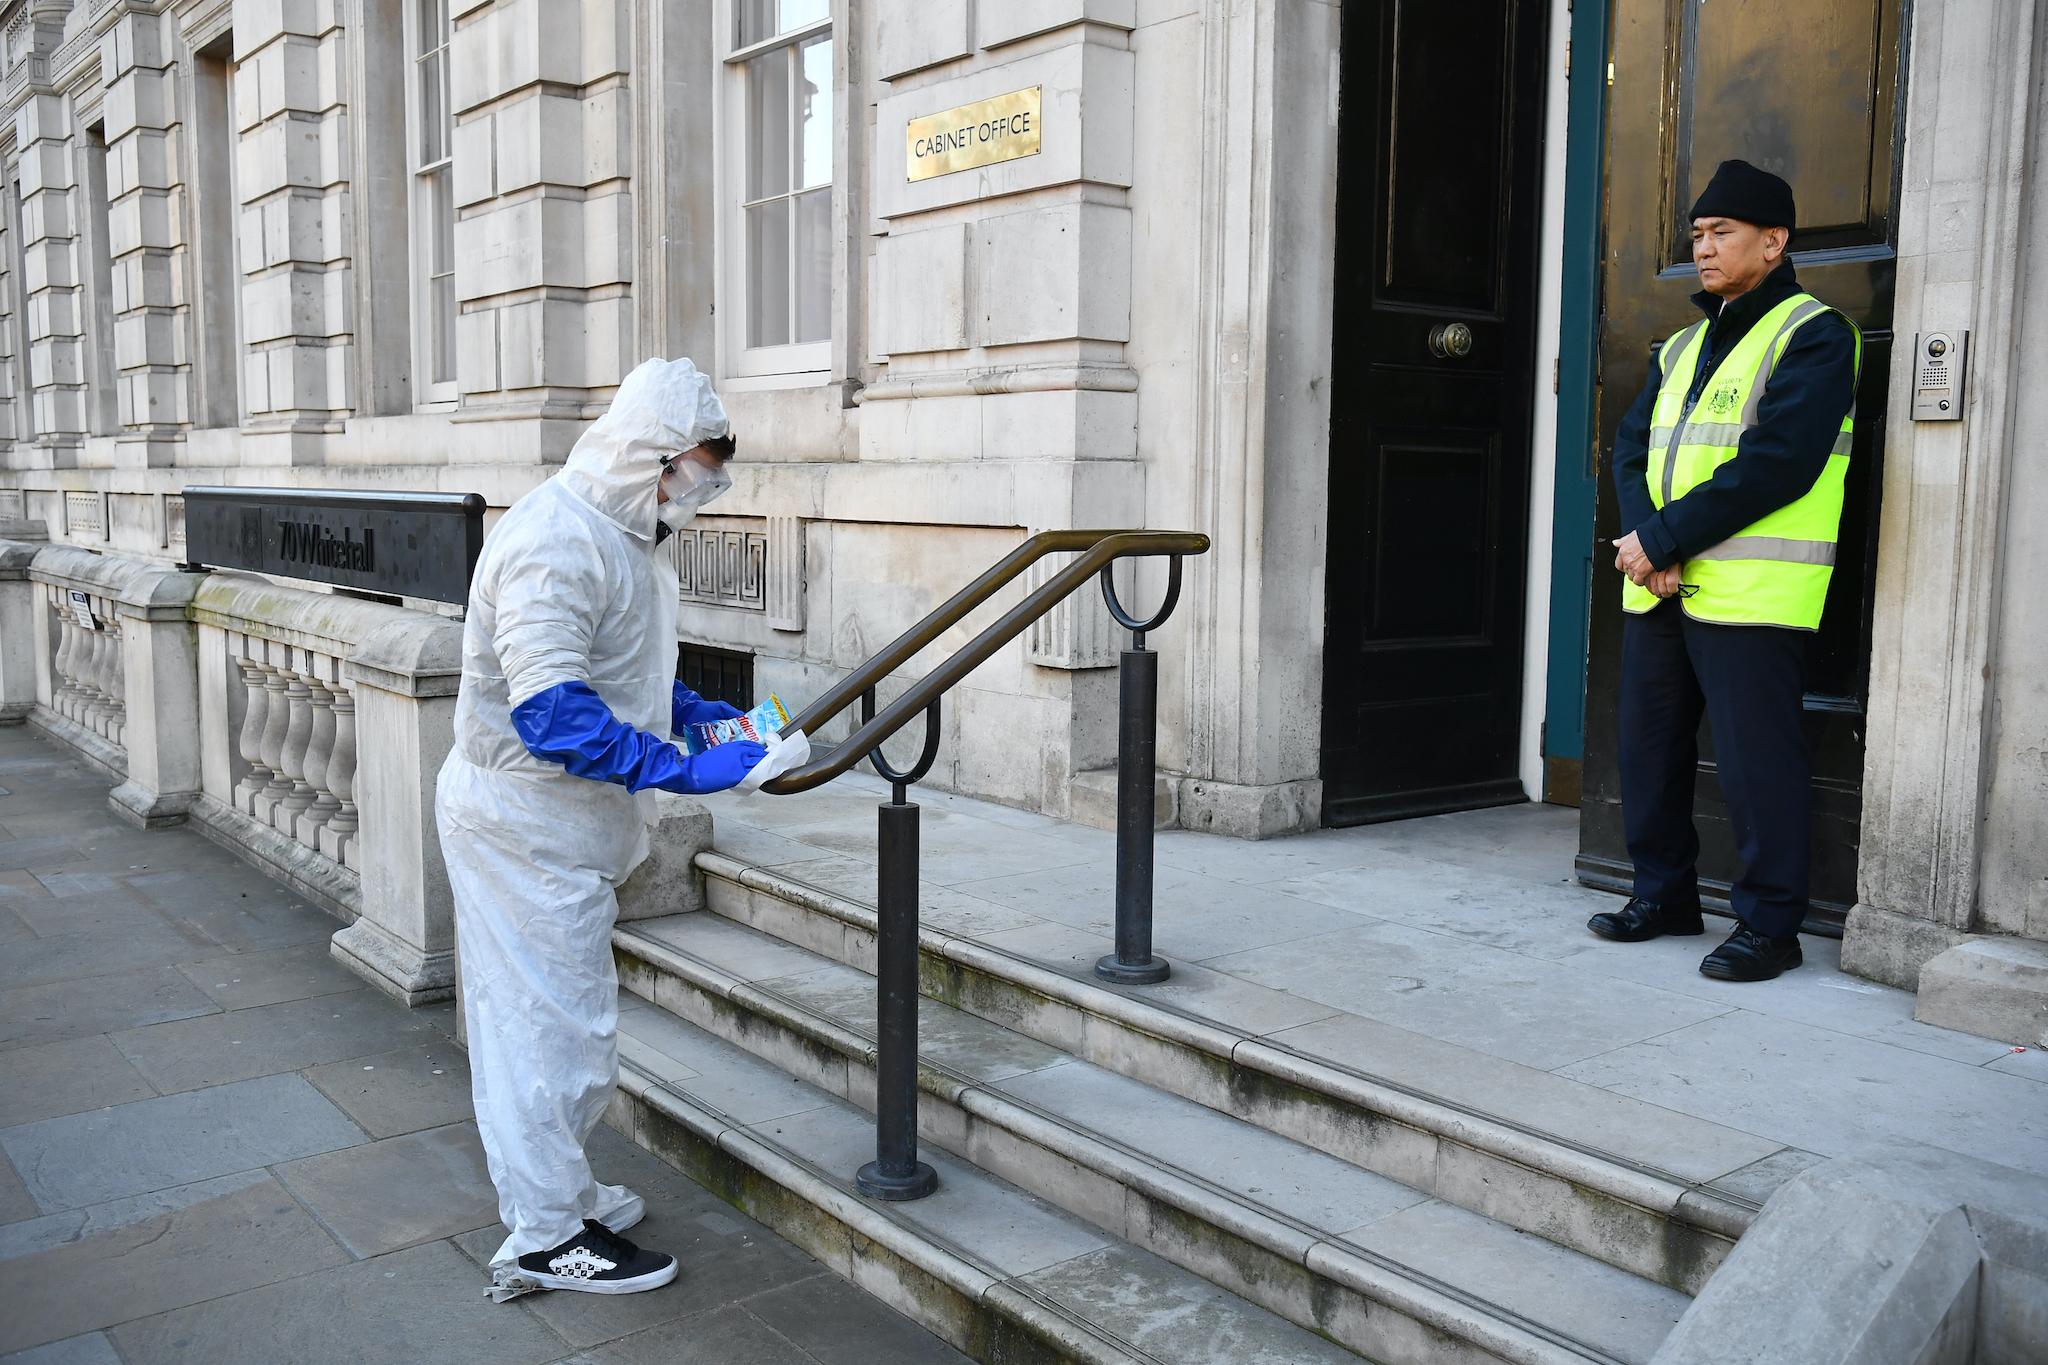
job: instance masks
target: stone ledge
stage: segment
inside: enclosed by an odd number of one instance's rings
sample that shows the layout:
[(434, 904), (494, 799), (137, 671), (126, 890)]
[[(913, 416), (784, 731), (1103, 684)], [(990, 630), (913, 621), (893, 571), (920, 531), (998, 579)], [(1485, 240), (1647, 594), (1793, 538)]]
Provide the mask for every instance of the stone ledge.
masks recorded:
[(47, 736), (62, 743), (77, 753), (95, 768), (120, 782), (125, 782), (128, 776), (126, 750), (74, 721), (59, 714), (37, 702), (26, 717), (28, 722)]
[(1999, 1040), (2019, 1046), (2048, 1049), (2048, 945), (2022, 938), (1984, 937), (1955, 945), (1930, 960), (1920, 971), (1915, 1019), (1919, 1022)]
[(1312, 832), (1320, 827), (1324, 784), (1317, 778), (1263, 785), (1231, 784), (1193, 777), (1182, 777), (1177, 780), (1179, 821), (1184, 829), (1250, 840), (1261, 840), (1283, 835)]
[(1654, 1365), (1876, 1365), (1889, 1362), (2040, 1361), (2048, 1355), (2048, 1179), (1933, 1148), (1898, 1148), (1864, 1157), (1831, 1160), (1804, 1172), (1783, 1186), (1653, 1359)]
[(359, 875), (210, 795), (201, 794), (193, 801), (187, 817), (194, 828), (250, 865), (278, 880), (344, 922), (353, 922), (360, 913), (361, 896)]

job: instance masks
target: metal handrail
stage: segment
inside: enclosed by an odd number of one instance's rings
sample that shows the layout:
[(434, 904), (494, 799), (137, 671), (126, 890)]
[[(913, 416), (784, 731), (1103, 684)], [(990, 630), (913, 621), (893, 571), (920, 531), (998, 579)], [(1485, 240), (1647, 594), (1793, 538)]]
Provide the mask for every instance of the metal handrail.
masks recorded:
[(1122, 530), (1047, 531), (1033, 536), (843, 679), (790, 721), (788, 728), (808, 733), (857, 701), (890, 674), (1049, 553), (1080, 552), (1076, 558), (836, 746), (809, 763), (762, 784), (762, 792), (773, 795), (793, 795), (816, 788), (851, 769), (975, 669), (1093, 577), (1120, 559), (1173, 556), (1177, 570), (1180, 556), (1205, 554), (1211, 542), (1201, 533)]

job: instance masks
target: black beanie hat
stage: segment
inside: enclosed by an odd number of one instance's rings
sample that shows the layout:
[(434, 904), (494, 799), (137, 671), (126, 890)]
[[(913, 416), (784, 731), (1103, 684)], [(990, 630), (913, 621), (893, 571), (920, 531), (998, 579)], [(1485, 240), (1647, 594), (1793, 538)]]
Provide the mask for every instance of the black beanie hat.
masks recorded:
[(1714, 175), (1691, 209), (1690, 220), (1706, 217), (1724, 217), (1763, 227), (1780, 226), (1792, 231), (1796, 225), (1796, 211), (1792, 188), (1784, 179), (1741, 160), (1729, 160), (1721, 162)]

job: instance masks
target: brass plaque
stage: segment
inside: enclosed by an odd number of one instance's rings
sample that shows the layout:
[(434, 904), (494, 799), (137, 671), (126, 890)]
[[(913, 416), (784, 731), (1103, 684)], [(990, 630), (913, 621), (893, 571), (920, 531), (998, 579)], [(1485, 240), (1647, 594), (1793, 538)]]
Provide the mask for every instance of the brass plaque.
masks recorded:
[(1033, 86), (910, 121), (906, 132), (908, 181), (916, 182), (964, 170), (1036, 155), (1040, 152), (1042, 87)]

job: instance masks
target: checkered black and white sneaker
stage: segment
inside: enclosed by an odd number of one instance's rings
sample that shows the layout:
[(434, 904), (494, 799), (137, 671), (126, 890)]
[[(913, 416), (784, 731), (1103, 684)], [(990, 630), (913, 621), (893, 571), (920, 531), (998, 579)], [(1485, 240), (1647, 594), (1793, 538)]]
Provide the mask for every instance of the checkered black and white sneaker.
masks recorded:
[(533, 1281), (537, 1288), (568, 1290), (601, 1294), (628, 1294), (658, 1288), (671, 1282), (677, 1275), (677, 1264), (673, 1256), (640, 1248), (595, 1220), (586, 1219), (581, 1232), (554, 1248), (526, 1254), (517, 1259), (517, 1272), (521, 1279)]

